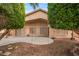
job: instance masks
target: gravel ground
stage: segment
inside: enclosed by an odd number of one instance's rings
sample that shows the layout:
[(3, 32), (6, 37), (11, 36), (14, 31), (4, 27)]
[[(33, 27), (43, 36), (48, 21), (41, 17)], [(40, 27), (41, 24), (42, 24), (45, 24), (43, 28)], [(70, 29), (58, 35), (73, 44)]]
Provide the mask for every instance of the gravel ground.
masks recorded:
[(40, 45), (50, 44), (53, 43), (53, 39), (51, 39), (47, 37), (7, 37), (9, 38), (4, 38), (1, 40), (0, 41), (0, 46), (1, 46), (14, 43), (20, 42), (24, 42), (33, 44)]

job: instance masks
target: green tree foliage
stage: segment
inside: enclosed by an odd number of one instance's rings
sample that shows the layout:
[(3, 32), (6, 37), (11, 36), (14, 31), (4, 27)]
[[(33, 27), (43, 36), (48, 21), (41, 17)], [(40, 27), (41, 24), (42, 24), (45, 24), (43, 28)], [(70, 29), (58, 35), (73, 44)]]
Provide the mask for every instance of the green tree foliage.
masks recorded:
[[(1, 35), (0, 36), (0, 41), (8, 32), (9, 34), (9, 29), (19, 29), (23, 27), (24, 26), (25, 16), (25, 8), (23, 7), (25, 7), (23, 3), (13, 3), (15, 4), (11, 3), (7, 4), (9, 3), (4, 3), (0, 4), (0, 30), (5, 29), (7, 30)], [(30, 3), (30, 4), (34, 9), (39, 6), (38, 5), (37, 3), (36, 3)]]
[(20, 3), (14, 3), (16, 4), (11, 3), (7, 4), (9, 3), (4, 3), (0, 4), (0, 16), (2, 17), (3, 15), (4, 19), (5, 22), (1, 23), (1, 18), (0, 20), (0, 24), (3, 24), (1, 25), (0, 25), (0, 29), (13, 29), (22, 28), (24, 25), (25, 15), (25, 11), (24, 4)]
[(30, 3), (30, 5), (34, 8), (32, 9), (36, 9), (36, 7), (39, 7), (39, 4), (37, 3)]
[(2, 34), (1, 36), (0, 34), (0, 40), (7, 34), (9, 33), (9, 29), (15, 29), (22, 28), (24, 26), (25, 16), (25, 11), (24, 4), (20, 3), (14, 3), (16, 4), (10, 3), (9, 4), (7, 3), (4, 4), (3, 2), (1, 5), (0, 3), (0, 30), (5, 29), (7, 30), (3, 33)]
[(60, 4), (49, 3), (48, 6), (48, 13), (49, 23), (52, 28), (63, 29), (69, 29), (67, 30), (75, 29), (79, 29), (79, 4), (75, 3), (77, 4), (70, 4), (64, 3), (66, 4), (58, 3)]

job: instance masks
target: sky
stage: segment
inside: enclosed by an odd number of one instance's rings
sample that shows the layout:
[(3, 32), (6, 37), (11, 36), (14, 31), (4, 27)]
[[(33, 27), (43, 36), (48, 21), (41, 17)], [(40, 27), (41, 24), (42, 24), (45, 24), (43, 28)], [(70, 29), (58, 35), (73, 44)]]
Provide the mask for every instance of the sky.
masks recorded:
[[(29, 5), (31, 4), (27, 3), (25, 5), (25, 12), (26, 14), (32, 11), (34, 11), (34, 8), (33, 10), (32, 6)], [(36, 9), (40, 9), (47, 10), (47, 6), (48, 8), (47, 3), (39, 3), (39, 7)]]

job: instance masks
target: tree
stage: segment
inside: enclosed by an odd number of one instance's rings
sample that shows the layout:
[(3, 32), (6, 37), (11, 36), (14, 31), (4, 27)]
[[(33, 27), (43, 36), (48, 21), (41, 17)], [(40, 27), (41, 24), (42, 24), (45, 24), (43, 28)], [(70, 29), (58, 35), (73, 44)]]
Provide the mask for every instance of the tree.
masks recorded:
[(22, 28), (24, 26), (25, 12), (24, 4), (21, 3), (15, 4), (10, 3), (10, 4), (7, 3), (3, 4), (4, 3), (0, 4), (0, 30), (5, 29), (7, 29), (0, 37), (1, 40), (9, 31), (9, 29), (15, 29)]
[[(0, 4), (0, 10), (2, 11), (3, 15), (1, 15), (5, 17), (4, 21), (5, 20), (6, 21), (7, 19), (7, 21), (1, 29), (5, 29), (5, 28), (9, 29), (13, 29), (22, 28), (24, 24), (24, 20), (25, 16), (24, 18), (25, 14), (25, 11), (24, 4), (19, 3), (17, 4), (11, 4), (5, 3), (7, 4)], [(0, 25), (0, 27), (1, 27), (1, 26)]]
[(71, 4), (73, 3), (69, 4), (67, 3), (61, 4), (63, 3), (56, 4), (50, 3), (52, 4), (48, 4), (48, 13), (49, 23), (52, 28), (63, 29), (72, 30), (72, 40), (73, 38), (73, 32), (75, 29), (79, 29), (79, 4)]
[(39, 4), (37, 3), (30, 3), (30, 5), (34, 8), (32, 9), (36, 9), (37, 6), (38, 8)]
[[(19, 29), (23, 28), (25, 19), (25, 11), (24, 4), (22, 3), (14, 3), (16, 4), (8, 3), (10, 4), (6, 3), (5, 4), (3, 3), (1, 4), (0, 5), (0, 30), (6, 29), (6, 30), (0, 37), (0, 41), (9, 31), (9, 29)], [(30, 4), (34, 9), (39, 5), (37, 3), (30, 3)]]

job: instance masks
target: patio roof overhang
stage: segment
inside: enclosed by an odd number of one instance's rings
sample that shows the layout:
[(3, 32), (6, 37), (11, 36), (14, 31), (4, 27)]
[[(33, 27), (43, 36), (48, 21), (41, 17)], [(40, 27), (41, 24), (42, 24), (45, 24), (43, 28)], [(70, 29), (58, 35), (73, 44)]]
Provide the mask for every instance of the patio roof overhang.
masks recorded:
[(38, 22), (36, 21), (47, 22), (48, 24), (48, 20), (40, 18), (36, 18), (38, 19), (34, 19), (25, 21), (25, 23), (30, 22)]

